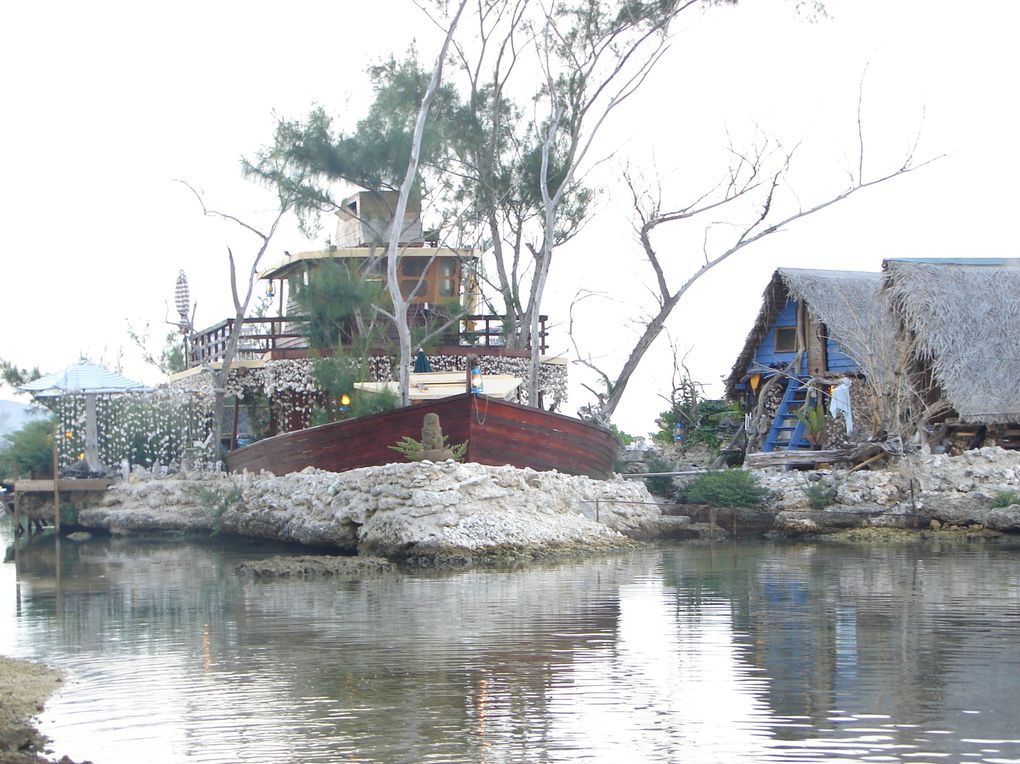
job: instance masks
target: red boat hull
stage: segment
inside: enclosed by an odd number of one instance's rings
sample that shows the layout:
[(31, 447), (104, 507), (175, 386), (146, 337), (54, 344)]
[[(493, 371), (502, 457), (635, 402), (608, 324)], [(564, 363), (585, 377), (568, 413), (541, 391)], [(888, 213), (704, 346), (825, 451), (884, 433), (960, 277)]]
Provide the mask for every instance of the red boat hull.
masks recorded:
[(451, 445), (469, 441), (465, 461), (495, 466), (507, 465), (607, 479), (611, 476), (619, 446), (614, 436), (604, 429), (584, 421), (534, 408), (465, 393), (392, 411), (281, 434), (235, 450), (227, 456), (227, 467), (232, 472), (265, 470), (279, 475), (297, 471), (309, 466), (336, 472), (403, 461), (404, 457), (390, 447), (406, 436), (420, 440), (424, 415), (431, 412), (439, 416), (442, 429)]

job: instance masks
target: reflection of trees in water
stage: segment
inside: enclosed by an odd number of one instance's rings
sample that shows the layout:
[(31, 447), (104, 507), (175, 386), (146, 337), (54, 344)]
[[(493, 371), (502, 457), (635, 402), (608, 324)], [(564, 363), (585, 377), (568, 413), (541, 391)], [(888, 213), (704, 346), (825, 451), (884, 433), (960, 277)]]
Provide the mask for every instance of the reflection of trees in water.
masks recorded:
[[(767, 543), (697, 545), (517, 570), (427, 571), (346, 579), (252, 581), (232, 573), (240, 560), (279, 552), (267, 545), (106, 539), (79, 545), (61, 542), (60, 611), (56, 611), (55, 545), (39, 543), (19, 552), (18, 578), (28, 592), (25, 615), (51, 623), (47, 648), (106, 664), (108, 676), (141, 670), (178, 682), (168, 698), (196, 746), (209, 744), (199, 729), (226, 718), (234, 727), (216, 732), (223, 745), (260, 734), (290, 741), (321, 761), (340, 748), (381, 760), (406, 758), (406, 751), (428, 747), (438, 759), (516, 760), (574, 739), (577, 729), (558, 721), (572, 704), (604, 703), (616, 724), (634, 722), (625, 713), (637, 708), (668, 731), (651, 739), (677, 746), (693, 740), (713, 711), (696, 709), (699, 692), (711, 692), (716, 677), (698, 661), (724, 661), (726, 696), (746, 705), (722, 712), (724, 719), (807, 716), (814, 724), (802, 729), (769, 724), (767, 734), (778, 740), (816, 737), (835, 713), (883, 713), (919, 724), (944, 718), (947, 708), (969, 707), (960, 686), (996, 687), (1002, 656), (1019, 662), (1016, 618), (1018, 581), (1009, 552), (986, 547), (941, 551), (929, 546), (879, 547)], [(952, 680), (960, 672), (971, 674), (970, 686)]]
[[(676, 588), (676, 610), (688, 617), (708, 602), (723, 596), (731, 602), (735, 641), (742, 659), (767, 677), (767, 701), (777, 717), (803, 716), (824, 727), (835, 713), (884, 714), (921, 723), (943, 719), (948, 709), (966, 706), (956, 695), (985, 675), (992, 684), (999, 669), (995, 661), (979, 657), (989, 649), (987, 625), (994, 622), (999, 630), (1009, 621), (1009, 602), (1017, 603), (1008, 552), (989, 546), (941, 548), (927, 544), (860, 546), (753, 543), (718, 546), (699, 554), (681, 553), (666, 556), (666, 575)], [(777, 737), (798, 738), (817, 734), (816, 729), (776, 728)], [(967, 684), (950, 684), (946, 679), (962, 673), (971, 675)]]

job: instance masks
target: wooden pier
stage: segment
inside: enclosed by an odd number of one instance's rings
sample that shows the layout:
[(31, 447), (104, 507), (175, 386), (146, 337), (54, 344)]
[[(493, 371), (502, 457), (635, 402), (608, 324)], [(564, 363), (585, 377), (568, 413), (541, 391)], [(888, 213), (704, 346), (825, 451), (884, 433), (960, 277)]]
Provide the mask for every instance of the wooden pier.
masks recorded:
[[(106, 478), (91, 479), (73, 478), (59, 478), (58, 480), (48, 479), (20, 479), (4, 487), (13, 487), (10, 500), (7, 499), (8, 493), (3, 494), (7, 509), (13, 514), (16, 536), (24, 533), (26, 529), (21, 523), (22, 514), (27, 518), (27, 529), (30, 534), (34, 525), (37, 530), (41, 530), (50, 520), (58, 534), (60, 530), (60, 509), (62, 500), (69, 503), (76, 494), (105, 492), (114, 481)], [(30, 496), (33, 500), (29, 509), (23, 509), (24, 500)], [(50, 495), (53, 500), (51, 506), (42, 502)]]

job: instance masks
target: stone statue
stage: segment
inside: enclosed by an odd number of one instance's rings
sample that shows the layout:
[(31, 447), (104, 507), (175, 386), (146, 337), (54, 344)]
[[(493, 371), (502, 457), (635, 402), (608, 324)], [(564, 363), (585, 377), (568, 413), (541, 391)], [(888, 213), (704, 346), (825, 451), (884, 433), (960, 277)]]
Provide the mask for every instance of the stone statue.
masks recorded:
[(421, 460), (442, 461), (453, 458), (453, 451), (444, 445), (444, 439), (438, 414), (432, 413), (427, 413), (424, 418), (422, 432), (422, 445)]

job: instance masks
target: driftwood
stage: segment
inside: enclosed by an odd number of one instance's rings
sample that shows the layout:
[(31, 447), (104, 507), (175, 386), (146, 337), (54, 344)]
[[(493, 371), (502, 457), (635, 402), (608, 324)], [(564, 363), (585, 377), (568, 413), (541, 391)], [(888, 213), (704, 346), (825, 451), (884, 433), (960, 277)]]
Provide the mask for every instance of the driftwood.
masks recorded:
[(868, 443), (858, 446), (838, 449), (818, 450), (788, 450), (751, 453), (745, 456), (744, 467), (751, 469), (759, 469), (775, 466), (798, 465), (816, 465), (822, 463), (848, 463), (854, 465), (861, 465), (888, 451), (882, 443)]

